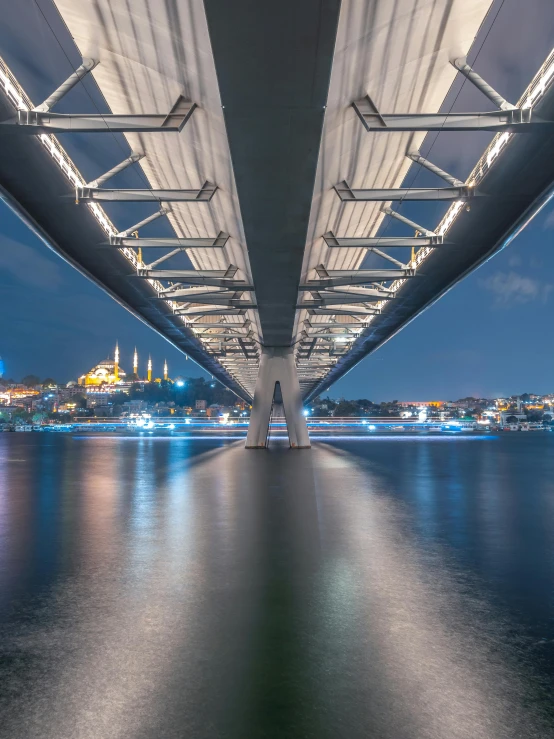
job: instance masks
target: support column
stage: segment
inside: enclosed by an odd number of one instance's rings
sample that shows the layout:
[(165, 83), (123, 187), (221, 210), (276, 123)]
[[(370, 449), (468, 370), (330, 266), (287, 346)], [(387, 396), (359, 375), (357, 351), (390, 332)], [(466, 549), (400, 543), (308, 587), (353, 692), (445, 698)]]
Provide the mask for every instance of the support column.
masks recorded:
[(274, 398), (276, 383), (279, 383), (282, 396), (282, 401), (289, 439), (290, 448), (310, 448), (310, 442), (305, 418), (303, 414), (303, 406), (292, 348), (264, 348), (262, 352), (258, 377), (256, 383), (253, 403), (246, 444), (246, 448), (266, 448), (272, 404)]

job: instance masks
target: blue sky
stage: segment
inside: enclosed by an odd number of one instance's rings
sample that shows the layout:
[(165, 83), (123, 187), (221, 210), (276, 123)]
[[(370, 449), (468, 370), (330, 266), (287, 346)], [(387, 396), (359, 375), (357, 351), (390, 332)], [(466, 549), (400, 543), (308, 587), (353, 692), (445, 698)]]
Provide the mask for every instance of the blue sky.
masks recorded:
[[(554, 363), (551, 322), (554, 299), (554, 207), (546, 208), (510, 246), (487, 263), (331, 388), (330, 395), (350, 398), (393, 399), (452, 399), (471, 395), (487, 397), (514, 393), (554, 391)], [(19, 378), (30, 372), (66, 381), (75, 378), (112, 352), (116, 338), (120, 344), (123, 368), (130, 371), (133, 348), (137, 345), (143, 369), (149, 352), (154, 360), (154, 374), (160, 373), (164, 358), (168, 359), (171, 374), (202, 375), (206, 373), (50, 251), (6, 207), (0, 204), (0, 350), (8, 376)], [(476, 67), (507, 99), (516, 100), (550, 51), (554, 34), (554, 14), (550, 0), (496, 0), (490, 18), (497, 18), (492, 26), (485, 24), (473, 49)], [(20, 0), (0, 30), (0, 52), (34, 100), (44, 98), (68, 73), (68, 57), (77, 62), (76, 51), (50, 0)], [(457, 138), (455, 148), (448, 134), (427, 142), (421, 150), (454, 175), (465, 177), (490, 139), (480, 134)], [(85, 175), (91, 178), (121, 159), (117, 142), (77, 143), (65, 138), (63, 143)], [(450, 95), (458, 110), (490, 106), (474, 90), (458, 81)], [(87, 95), (100, 99), (89, 80), (87, 94), (77, 89), (65, 104), (80, 110), (90, 102)], [(420, 219), (431, 227), (438, 219), (439, 213), (426, 214)]]

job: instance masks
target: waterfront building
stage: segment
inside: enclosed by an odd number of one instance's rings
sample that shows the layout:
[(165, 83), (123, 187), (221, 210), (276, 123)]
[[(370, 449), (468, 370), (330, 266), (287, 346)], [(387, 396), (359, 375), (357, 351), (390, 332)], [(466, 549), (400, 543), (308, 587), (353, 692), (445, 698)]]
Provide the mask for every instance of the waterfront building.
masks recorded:
[(114, 384), (126, 377), (126, 373), (119, 367), (119, 349), (117, 343), (113, 360), (109, 358), (101, 362), (94, 367), (87, 373), (78, 378), (78, 384), (82, 386), (98, 386), (104, 384)]
[(24, 399), (37, 397), (41, 394), (38, 390), (20, 385), (7, 388), (2, 392), (0, 392), (0, 405), (10, 406), (14, 405), (15, 406), (19, 405), (20, 407), (25, 406)]
[(405, 408), (439, 408), (444, 405), (445, 405), (445, 401), (400, 401), (396, 404), (400, 407)]
[[(118, 343), (116, 343), (113, 359), (109, 358), (99, 363), (88, 372), (78, 378), (78, 386), (82, 387), (117, 386), (112, 388), (112, 392), (116, 392), (123, 389), (129, 389), (136, 382), (145, 382), (138, 377), (138, 353), (135, 346), (133, 357), (133, 374), (129, 375), (121, 368), (120, 361), (120, 353)], [(152, 382), (152, 359), (149, 355), (147, 366), (147, 381)], [(164, 372), (163, 376), (165, 380), (169, 379), (167, 361), (164, 361)]]

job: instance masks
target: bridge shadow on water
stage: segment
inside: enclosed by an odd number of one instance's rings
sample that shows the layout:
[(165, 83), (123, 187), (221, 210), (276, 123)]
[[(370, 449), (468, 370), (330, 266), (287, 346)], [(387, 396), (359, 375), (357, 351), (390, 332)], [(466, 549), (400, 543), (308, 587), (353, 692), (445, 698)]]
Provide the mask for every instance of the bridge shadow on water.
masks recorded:
[[(514, 620), (489, 572), (477, 563), (491, 561), (494, 545), (478, 549), (479, 529), (469, 532), (467, 510), (480, 510), (492, 536), (520, 504), (512, 496), (501, 505), (504, 477), (496, 475), (507, 450), (494, 440), (448, 443), (377, 441), (316, 443), (311, 450), (290, 450), (279, 440), (266, 451), (244, 451), (242, 441), (52, 437), (14, 434), (0, 436), (0, 720), (6, 737), (269, 737), (490, 738), (554, 736), (552, 720), (545, 711), (553, 678), (550, 662), (540, 663), (531, 648), (523, 617)], [(489, 491), (489, 507), (471, 504), (481, 486)], [(548, 559), (551, 537), (540, 551)], [(500, 558), (507, 542), (499, 541), (497, 554)]]

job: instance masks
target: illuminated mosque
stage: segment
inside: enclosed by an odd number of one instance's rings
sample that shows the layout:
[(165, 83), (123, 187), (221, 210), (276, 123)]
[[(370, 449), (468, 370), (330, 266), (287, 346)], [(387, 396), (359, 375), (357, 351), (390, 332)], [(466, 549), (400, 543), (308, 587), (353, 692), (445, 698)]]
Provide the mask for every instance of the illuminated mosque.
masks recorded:
[[(126, 372), (121, 368), (119, 363), (120, 357), (118, 344), (116, 343), (113, 360), (109, 358), (99, 363), (86, 374), (78, 377), (78, 385), (90, 386), (111, 385), (134, 382), (152, 382), (152, 360), (149, 356), (147, 367), (147, 375), (146, 380), (140, 380), (138, 373), (138, 354), (135, 347), (133, 358), (133, 372), (132, 376), (128, 378)], [(168, 380), (168, 371), (167, 360), (164, 363), (163, 380)]]

